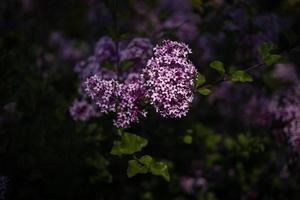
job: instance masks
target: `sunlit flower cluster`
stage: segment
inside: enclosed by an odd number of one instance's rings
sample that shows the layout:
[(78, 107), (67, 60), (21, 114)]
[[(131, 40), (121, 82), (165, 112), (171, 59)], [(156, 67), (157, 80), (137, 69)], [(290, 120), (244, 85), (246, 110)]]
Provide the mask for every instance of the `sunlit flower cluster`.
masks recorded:
[[(182, 43), (167, 40), (156, 46), (153, 50), (154, 56), (150, 58), (152, 54), (152, 46), (149, 40), (144, 38), (135, 38), (124, 49), (118, 50), (116, 45), (111, 38), (103, 37), (96, 46), (94, 55), (78, 64), (75, 69), (82, 81), (82, 96), (88, 96), (97, 107), (100, 113), (106, 114), (111, 113), (115, 113), (114, 125), (121, 128), (128, 128), (133, 122), (138, 122), (141, 117), (146, 117), (147, 111), (142, 105), (148, 103), (154, 107), (156, 111), (164, 117), (171, 117), (175, 118), (184, 116), (188, 111), (190, 104), (193, 100), (194, 81), (197, 73), (196, 69), (193, 64), (189, 61), (187, 56), (191, 51), (188, 46)], [(73, 119), (82, 120), (86, 120), (94, 116), (96, 112), (93, 105), (87, 105), (82, 102), (76, 102), (70, 110)], [(123, 69), (122, 64), (128, 60), (130, 66)], [(112, 67), (108, 68), (106, 66), (109, 61)]]
[[(70, 113), (74, 120), (78, 120), (85, 121), (100, 114), (115, 113), (116, 117), (114, 124), (118, 127), (128, 127), (130, 123), (137, 122), (140, 116), (145, 116), (146, 112), (140, 107), (140, 100), (144, 93), (140, 74), (147, 61), (152, 54), (152, 44), (147, 38), (135, 38), (129, 42), (127, 46), (124, 48), (125, 41), (120, 41), (118, 44), (109, 37), (104, 36), (100, 39), (95, 46), (94, 53), (86, 59), (77, 63), (74, 69), (78, 75), (81, 82), (79, 90), (81, 102), (76, 100), (70, 108)], [(125, 62), (127, 63), (126, 69), (122, 68)], [(87, 97), (91, 99), (93, 103), (90, 104)]]
[(98, 75), (94, 75), (87, 79), (85, 83), (85, 91), (88, 95), (96, 104), (100, 108), (100, 112), (105, 113), (112, 112), (116, 112), (117, 94), (119, 90), (119, 83), (115, 80), (105, 80), (101, 79)]
[(187, 55), (192, 51), (184, 44), (171, 41), (164, 41), (161, 45), (157, 45), (154, 49), (154, 56), (148, 61), (147, 66), (143, 71), (143, 77), (145, 81), (146, 95), (150, 100), (150, 102), (158, 113), (165, 117), (181, 117), (186, 115), (188, 111), (190, 103), (193, 101), (194, 94), (193, 93), (194, 82), (197, 72), (193, 64), (188, 60)]
[(116, 120), (114, 120), (114, 124), (118, 127), (128, 127), (131, 123), (136, 122), (138, 122), (140, 117), (146, 117), (147, 112), (140, 105), (143, 99), (145, 91), (143, 85), (141, 81), (137, 79), (129, 81), (124, 82), (126, 83), (120, 84), (120, 88), (118, 94), (119, 102), (118, 106), (118, 110), (116, 118)]

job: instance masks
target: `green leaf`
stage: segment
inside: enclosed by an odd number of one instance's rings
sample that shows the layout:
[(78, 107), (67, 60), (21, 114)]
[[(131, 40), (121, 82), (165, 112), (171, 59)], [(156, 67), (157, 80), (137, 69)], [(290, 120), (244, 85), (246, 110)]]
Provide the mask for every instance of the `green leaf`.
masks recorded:
[(216, 147), (221, 140), (222, 139), (221, 135), (215, 134), (211, 134), (207, 136), (206, 145), (207, 147), (212, 149)]
[(120, 156), (124, 154), (125, 154), (129, 155), (139, 151), (148, 144), (148, 140), (140, 136), (133, 134), (124, 132), (121, 136), (121, 141), (114, 141), (113, 146), (111, 152), (111, 154)]
[(200, 87), (197, 91), (202, 95), (206, 96), (211, 94), (211, 90), (207, 88), (203, 87), (201, 89)]
[(153, 158), (152, 157), (148, 155), (146, 155), (142, 156), (139, 160), (139, 162), (143, 164), (149, 168), (150, 168), (150, 167), (153, 162)]
[(231, 138), (227, 138), (224, 140), (224, 144), (227, 149), (232, 150), (236, 147), (236, 143), (235, 140), (234, 140)]
[(193, 138), (193, 137), (189, 135), (185, 135), (183, 138), (183, 142), (186, 144), (192, 144)]
[(271, 43), (263, 43), (260, 47), (259, 49), (259, 53), (261, 57), (262, 60), (265, 64), (270, 66), (275, 64), (282, 60), (282, 56), (281, 56), (277, 54), (272, 54), (271, 51), (275, 49), (275, 46)]
[(263, 58), (269, 56), (271, 52), (274, 48), (274, 45), (271, 43), (263, 43), (259, 48), (259, 52), (260, 54)]
[(250, 143), (249, 137), (246, 136), (248, 135), (240, 134), (238, 136), (238, 140), (241, 145), (248, 145), (249, 141)]
[(170, 177), (169, 175), (168, 168), (167, 164), (166, 164), (163, 162), (156, 162), (152, 163), (150, 170), (153, 175), (155, 175), (162, 176), (166, 181), (170, 181)]
[(282, 56), (275, 54), (267, 56), (264, 60), (264, 63), (270, 66), (275, 64), (281, 61), (282, 60)]
[(252, 82), (253, 80), (251, 76), (244, 71), (240, 70), (236, 70), (238, 71), (235, 71), (230, 75), (231, 81), (238, 82)]
[(202, 85), (206, 82), (206, 80), (205, 76), (199, 73), (198, 74), (196, 80), (196, 87), (198, 87)]
[(141, 164), (136, 160), (129, 160), (128, 162), (127, 175), (129, 177), (131, 177), (136, 176), (134, 175), (141, 173), (139, 174), (144, 174), (148, 172), (148, 167)]
[(120, 63), (120, 67), (122, 71), (127, 71), (129, 67), (133, 65), (135, 63), (131, 60), (125, 60)]
[(222, 75), (224, 75), (225, 71), (224, 64), (220, 61), (216, 60), (210, 63), (210, 67), (214, 69), (220, 73)]

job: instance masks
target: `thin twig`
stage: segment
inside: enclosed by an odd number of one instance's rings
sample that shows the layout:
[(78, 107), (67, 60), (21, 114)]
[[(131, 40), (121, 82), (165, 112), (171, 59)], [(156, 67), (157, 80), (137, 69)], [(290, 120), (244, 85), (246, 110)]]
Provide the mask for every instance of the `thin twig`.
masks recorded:
[[(230, 81), (229, 76), (225, 74), (226, 75), (223, 75), (220, 79), (213, 83), (208, 84), (204, 84), (203, 86), (200, 87), (205, 87), (210, 88), (214, 87), (224, 82), (229, 81)], [(259, 63), (259, 64), (254, 65), (244, 70), (246, 72), (248, 72), (254, 69), (264, 66), (264, 64), (263, 63)]]

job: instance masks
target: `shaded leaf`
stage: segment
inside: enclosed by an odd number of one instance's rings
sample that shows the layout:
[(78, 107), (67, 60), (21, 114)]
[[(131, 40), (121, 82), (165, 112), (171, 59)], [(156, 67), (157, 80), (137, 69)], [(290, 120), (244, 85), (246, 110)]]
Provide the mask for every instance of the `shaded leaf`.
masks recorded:
[(206, 82), (206, 80), (205, 76), (199, 73), (198, 74), (196, 80), (196, 87), (198, 87), (202, 85)]
[(186, 144), (192, 144), (193, 138), (193, 137), (189, 135), (185, 135), (183, 138), (183, 142)]
[(259, 52), (262, 57), (268, 57), (266, 56), (270, 55), (271, 51), (274, 49), (274, 45), (271, 43), (263, 43), (259, 48)]
[(124, 132), (121, 137), (121, 141), (114, 141), (113, 146), (111, 152), (111, 154), (116, 155), (120, 155), (118, 156), (125, 154), (132, 154), (139, 151), (148, 144), (148, 140), (140, 136), (133, 134)]
[(251, 76), (247, 73), (246, 72), (241, 70), (236, 70), (238, 71), (233, 72), (230, 76), (231, 81), (238, 82), (252, 82), (253, 80)]
[(129, 160), (128, 162), (127, 175), (129, 177), (131, 177), (136, 176), (134, 175), (141, 173), (139, 174), (144, 174), (148, 172), (148, 167), (139, 163), (137, 160)]
[(277, 63), (281, 60), (282, 60), (282, 56), (281, 56), (277, 54), (272, 54), (271, 51), (275, 49), (275, 46), (271, 43), (263, 43), (260, 47), (259, 49), (259, 53), (263, 62), (267, 65), (273, 65)]
[(153, 162), (153, 158), (152, 157), (148, 155), (146, 155), (142, 156), (139, 160), (139, 162), (143, 164), (149, 168)]
[(281, 61), (282, 60), (282, 56), (275, 54), (267, 56), (264, 60), (264, 63), (268, 65), (273, 65)]
[(220, 61), (216, 60), (210, 63), (210, 67), (214, 69), (220, 73), (222, 75), (224, 75), (225, 71), (224, 64)]
[(166, 164), (163, 162), (154, 162), (151, 166), (151, 168), (150, 169), (152, 174), (155, 175), (162, 176), (166, 181), (170, 181), (170, 177), (169, 175), (168, 168), (167, 164)]
[(206, 96), (211, 94), (211, 90), (207, 88), (203, 87), (201, 89), (200, 87), (197, 91), (202, 95)]

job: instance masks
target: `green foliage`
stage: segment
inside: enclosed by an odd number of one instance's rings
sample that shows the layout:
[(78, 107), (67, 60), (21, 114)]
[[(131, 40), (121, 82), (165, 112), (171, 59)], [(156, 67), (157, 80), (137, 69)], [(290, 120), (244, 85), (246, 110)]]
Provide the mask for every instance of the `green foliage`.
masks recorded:
[(202, 95), (207, 96), (211, 94), (212, 93), (211, 90), (205, 87), (200, 87), (202, 88), (197, 89), (198, 93), (200, 93)]
[(183, 142), (186, 144), (192, 144), (193, 140), (193, 137), (190, 135), (185, 135), (183, 138)]
[(225, 73), (225, 70), (223, 62), (222, 62), (218, 60), (214, 60), (216, 61), (212, 61), (210, 64), (210, 67), (216, 70), (216, 71), (222, 75), (226, 74)]
[(265, 139), (256, 136), (252, 136), (248, 133), (245, 134), (241, 133), (239, 134), (238, 134), (236, 138), (227, 138), (224, 140), (224, 144), (226, 148), (232, 152), (233, 152), (241, 154), (241, 156), (248, 158), (250, 154), (254, 154), (261, 153), (264, 151), (265, 147), (264, 143), (266, 143), (267, 142), (263, 140)]
[(146, 155), (142, 156), (139, 160), (139, 162), (143, 164), (149, 168), (153, 162), (153, 158), (152, 157), (148, 155)]
[(206, 80), (205, 76), (200, 73), (197, 74), (196, 83), (196, 88), (200, 87), (202, 85), (206, 82)]
[(148, 172), (149, 168), (147, 166), (140, 163), (136, 160), (129, 160), (128, 162), (127, 175), (128, 177), (132, 177), (136, 175), (137, 174), (146, 174)]
[(111, 154), (120, 156), (124, 154), (125, 154), (129, 155), (139, 151), (148, 144), (148, 140), (140, 136), (133, 134), (125, 132), (121, 134), (121, 140), (119, 141), (114, 141), (113, 146), (111, 152)]
[(252, 82), (253, 80), (251, 76), (249, 74), (242, 70), (238, 70), (233, 72), (230, 74), (230, 80), (234, 82)]
[(170, 177), (167, 164), (161, 161), (155, 161), (152, 157), (148, 155), (145, 155), (138, 159), (129, 160), (128, 163), (127, 173), (128, 177), (132, 177), (136, 175), (137, 174), (145, 174), (149, 172), (155, 175), (163, 177), (166, 181), (170, 181)]
[(265, 64), (270, 66), (275, 64), (281, 61), (283, 57), (277, 54), (272, 54), (272, 51), (276, 49), (275, 48), (274, 44), (270, 43), (263, 43), (259, 48), (259, 50), (258, 50), (262, 60)]
[(107, 166), (109, 165), (109, 161), (104, 158), (104, 157), (99, 154), (98, 154), (93, 158), (87, 158), (86, 161), (90, 166), (94, 167), (97, 171), (96, 175), (91, 176), (90, 178), (90, 182), (93, 183), (97, 182), (98, 181), (102, 181), (105, 179), (109, 182), (113, 181), (112, 180), (112, 176), (107, 170)]
[(156, 162), (152, 163), (151, 167), (150, 168), (152, 174), (155, 175), (162, 176), (166, 181), (170, 181), (170, 176), (168, 171), (168, 167), (166, 163), (159, 161), (161, 162)]
[(215, 148), (220, 142), (222, 138), (221, 135), (217, 134), (209, 134), (208, 136), (207, 134), (206, 145), (207, 147), (211, 149)]

